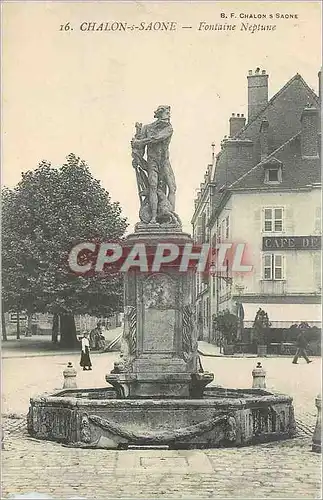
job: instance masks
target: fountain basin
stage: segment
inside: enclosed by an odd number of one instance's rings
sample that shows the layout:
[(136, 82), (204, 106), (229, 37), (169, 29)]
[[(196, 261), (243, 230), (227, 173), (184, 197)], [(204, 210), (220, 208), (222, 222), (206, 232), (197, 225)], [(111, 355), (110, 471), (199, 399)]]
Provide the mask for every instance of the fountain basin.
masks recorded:
[(292, 401), (291, 397), (259, 389), (228, 389), (213, 386), (204, 390), (204, 396), (200, 399), (153, 398), (119, 399), (114, 388), (88, 389), (69, 389), (31, 399), (28, 417), (28, 432), (33, 438), (50, 440), (77, 447), (116, 449), (132, 446), (150, 446), (165, 445), (172, 449), (187, 448), (212, 448), (228, 446), (241, 446), (293, 437), (296, 431)]

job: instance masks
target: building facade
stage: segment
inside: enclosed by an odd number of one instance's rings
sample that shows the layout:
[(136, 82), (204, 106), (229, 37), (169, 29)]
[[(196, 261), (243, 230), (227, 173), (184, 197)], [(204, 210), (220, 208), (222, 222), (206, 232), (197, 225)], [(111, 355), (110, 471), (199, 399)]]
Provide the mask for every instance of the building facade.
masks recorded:
[[(76, 329), (79, 334), (85, 331), (89, 331), (96, 327), (98, 322), (109, 327), (111, 329), (121, 326), (123, 318), (123, 313), (116, 313), (107, 318), (102, 316), (100, 317), (92, 316), (87, 314), (74, 316)], [(31, 333), (34, 335), (52, 335), (53, 315), (49, 313), (33, 313), (31, 320)], [(17, 312), (4, 312), (4, 318), (7, 336), (17, 335)], [(20, 335), (25, 335), (27, 331), (28, 321), (28, 315), (24, 312), (20, 312), (19, 317)]]
[[(215, 158), (214, 157), (214, 145), (212, 145), (212, 162), (207, 167), (203, 181), (200, 185), (195, 201), (195, 207), (192, 220), (193, 232), (193, 240), (195, 244), (199, 245), (210, 242), (210, 234), (209, 223), (212, 210), (212, 192), (213, 186), (212, 179), (214, 175)], [(196, 322), (199, 334), (199, 339), (209, 340), (211, 332), (210, 328), (212, 316), (209, 279), (204, 275), (196, 272), (195, 287), (195, 294), (196, 302), (195, 306), (196, 316)]]
[[(209, 298), (208, 335), (212, 341), (212, 316), (226, 309), (234, 313), (243, 310), (245, 329), (251, 328), (258, 308), (266, 310), (273, 328), (278, 330), (288, 328), (293, 324), (305, 321), (314, 326), (320, 326), (321, 296), (321, 181), (320, 158), (320, 99), (297, 73), (278, 93), (268, 100), (268, 75), (257, 68), (256, 72), (248, 71), (248, 121), (244, 116), (232, 115), (229, 122), (229, 137), (225, 137), (215, 161), (209, 189), (210, 204), (207, 233), (213, 248), (217, 242), (226, 242), (234, 245), (238, 242), (246, 244), (245, 259), (252, 267), (251, 272), (235, 273), (228, 268), (227, 275), (210, 276), (203, 295)], [(195, 223), (202, 214), (203, 204), (195, 202)], [(203, 297), (198, 292), (196, 298), (198, 308)]]

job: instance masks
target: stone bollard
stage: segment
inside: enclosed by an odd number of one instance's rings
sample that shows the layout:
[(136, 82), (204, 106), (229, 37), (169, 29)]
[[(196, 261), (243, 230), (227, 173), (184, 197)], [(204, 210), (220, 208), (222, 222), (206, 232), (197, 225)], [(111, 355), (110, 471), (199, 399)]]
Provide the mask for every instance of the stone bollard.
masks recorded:
[(315, 429), (313, 434), (312, 443), (312, 451), (319, 453), (321, 453), (321, 394), (319, 394), (315, 400), (315, 404), (317, 409), (317, 417)]
[(68, 362), (68, 364), (66, 368), (65, 368), (63, 372), (64, 380), (63, 389), (77, 388), (76, 377), (77, 373), (71, 362)]
[(266, 372), (263, 368), (260, 362), (258, 362), (256, 368), (252, 369), (253, 383), (252, 388), (266, 388), (266, 382), (265, 378), (266, 376)]

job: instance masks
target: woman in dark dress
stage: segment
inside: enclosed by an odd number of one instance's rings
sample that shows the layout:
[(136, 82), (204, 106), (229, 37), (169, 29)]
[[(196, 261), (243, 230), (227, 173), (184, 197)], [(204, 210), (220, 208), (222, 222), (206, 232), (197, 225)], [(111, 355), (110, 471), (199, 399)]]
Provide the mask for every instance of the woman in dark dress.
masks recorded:
[(92, 365), (90, 357), (89, 335), (86, 331), (81, 339), (82, 347), (81, 353), (80, 366), (83, 367), (83, 370), (92, 370)]

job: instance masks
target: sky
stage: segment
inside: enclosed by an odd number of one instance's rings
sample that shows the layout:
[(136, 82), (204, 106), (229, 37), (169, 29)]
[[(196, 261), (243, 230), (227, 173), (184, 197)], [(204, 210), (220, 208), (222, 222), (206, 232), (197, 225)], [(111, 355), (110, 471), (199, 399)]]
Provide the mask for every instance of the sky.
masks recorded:
[[(2, 185), (13, 186), (19, 181), (23, 171), (35, 169), (42, 159), (50, 161), (53, 166), (61, 165), (71, 151), (86, 161), (92, 173), (109, 192), (113, 201), (119, 201), (132, 229), (138, 218), (139, 202), (134, 172), (131, 163), (130, 141), (134, 133), (134, 122), (150, 123), (153, 119), (153, 112), (159, 104), (171, 105), (174, 132), (170, 148), (170, 156), (177, 183), (176, 210), (183, 222), (183, 229), (191, 233), (191, 221), (196, 193), (211, 157), (211, 142), (215, 143), (217, 153), (223, 136), (228, 134), (229, 118), (232, 113), (247, 113), (247, 75), (249, 69), (264, 68), (269, 75), (269, 97), (273, 96), (296, 72), (300, 73), (311, 88), (318, 92), (318, 74), (321, 64), (321, 2), (254, 2), (186, 2), (45, 2), (12, 2), (3, 5), (2, 58)], [(176, 23), (176, 30), (171, 32), (129, 30), (96, 32), (79, 30), (81, 23), (114, 21), (137, 25), (141, 22), (167, 21)], [(242, 23), (276, 25), (276, 30), (256, 33), (239, 30)], [(208, 24), (237, 24), (235, 31), (198, 30), (202, 21)], [(298, 19), (275, 19), (276, 13), (297, 15)], [(247, 14), (266, 14), (266, 19), (246, 19)], [(59, 30), (68, 21), (72, 30)], [(181, 26), (193, 26), (187, 30)]]

